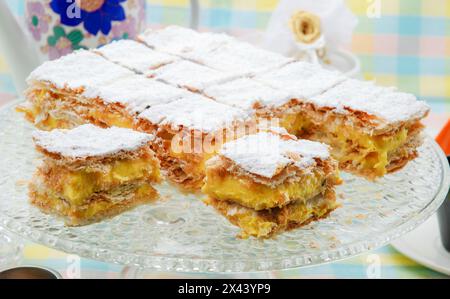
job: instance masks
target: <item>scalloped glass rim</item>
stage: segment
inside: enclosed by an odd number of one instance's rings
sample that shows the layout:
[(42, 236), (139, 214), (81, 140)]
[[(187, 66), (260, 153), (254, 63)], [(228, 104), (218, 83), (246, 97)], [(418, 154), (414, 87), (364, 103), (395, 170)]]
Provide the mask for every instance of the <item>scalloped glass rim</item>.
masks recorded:
[[(450, 185), (449, 167), (446, 157), (432, 138), (426, 135), (421, 157), (409, 164), (417, 164), (419, 168), (424, 167), (433, 167), (420, 173), (427, 176), (414, 175), (404, 170), (395, 174), (387, 176), (386, 180), (389, 187), (389, 180), (396, 184), (415, 184), (412, 179), (407, 182), (401, 177), (408, 176), (425, 179), (434, 171), (439, 175), (440, 181), (434, 192), (420, 208), (412, 207), (410, 212), (402, 216), (405, 220), (395, 227), (387, 227), (380, 231), (373, 230), (371, 236), (363, 235), (342, 245), (330, 246), (325, 249), (318, 248), (313, 244), (299, 253), (278, 255), (275, 246), (286, 246), (287, 242), (278, 244), (279, 239), (272, 241), (267, 241), (270, 253), (277, 255), (269, 257), (266, 253), (250, 257), (251, 253), (245, 252), (247, 258), (236, 258), (233, 252), (225, 258), (208, 258), (199, 257), (195, 254), (187, 254), (178, 252), (174, 254), (142, 253), (142, 251), (131, 252), (124, 250), (114, 249), (81, 241), (74, 241), (66, 237), (61, 238), (56, 235), (44, 230), (41, 224), (30, 227), (30, 223), (21, 218), (8, 215), (2, 208), (2, 203), (8, 205), (6, 198), (8, 194), (0, 193), (0, 226), (20, 236), (40, 244), (66, 252), (97, 260), (125, 265), (134, 266), (156, 271), (199, 272), (249, 272), (277, 270), (317, 265), (348, 258), (385, 245), (420, 225), (436, 211), (444, 200)], [(14, 113), (13, 108), (19, 101), (0, 108), (0, 137), (7, 141), (12, 139), (11, 144), (19, 146), (15, 153), (26, 155), (33, 151), (29, 145), (31, 140), (21, 147), (23, 140), (13, 138), (21, 134), (29, 135), (32, 127), (22, 120), (20, 115)], [(370, 194), (370, 187), (378, 184), (369, 183), (345, 174), (347, 189), (357, 187), (369, 187), (366, 192), (355, 191), (361, 198)], [(284, 240), (288, 239), (290, 235), (300, 238), (295, 234), (304, 233), (300, 237), (308, 239), (310, 234), (319, 239), (322, 232), (310, 228), (318, 225), (314, 223), (305, 228), (289, 232), (280, 238)], [(21, 177), (14, 178), (14, 168), (7, 168), (0, 176), (0, 186), (10, 187), (16, 190), (12, 185), (17, 185), (16, 180)], [(227, 231), (235, 229), (217, 214), (217, 226), (223, 226)], [(229, 239), (230, 242), (253, 242), (253, 245), (266, 246), (257, 240), (245, 241)], [(436, 158), (436, 166), (432, 163), (423, 164), (430, 155)], [(353, 209), (352, 205), (345, 207), (347, 201), (352, 199), (343, 199), (344, 207), (338, 209)], [(162, 192), (176, 192), (168, 186), (162, 188)], [(51, 232), (63, 229), (59, 227), (50, 227)], [(426, 188), (424, 195), (428, 195), (427, 182), (421, 187)], [(383, 192), (388, 192), (388, 188), (380, 183)], [(396, 202), (399, 207), (410, 202)], [(10, 165), (6, 158), (3, 162), (3, 166)], [(49, 218), (50, 225), (59, 223)], [(193, 205), (197, 204), (198, 200), (191, 198)], [(364, 221), (370, 222), (368, 218), (362, 220), (360, 225), (364, 225)], [(1, 143), (0, 148), (9, 146)], [(208, 210), (202, 211), (200, 215), (204, 215)], [(131, 231), (142, 229), (138, 226)], [(82, 228), (73, 232), (83, 232)], [(281, 252), (286, 253), (285, 248), (281, 248)], [(14, 131), (8, 130), (8, 124)], [(42, 213), (41, 218), (48, 217)], [(122, 215), (112, 219), (120, 219)], [(0, 156), (0, 166), (3, 160)], [(13, 158), (10, 163), (16, 163)], [(26, 211), (31, 214), (36, 211)], [(32, 208), (27, 205), (24, 209)], [(21, 198), (25, 195), (21, 191)], [(380, 200), (370, 198), (371, 201)], [(342, 214), (349, 213), (343, 210)], [(397, 217), (394, 214), (388, 217)], [(355, 190), (365, 190), (360, 188)]]

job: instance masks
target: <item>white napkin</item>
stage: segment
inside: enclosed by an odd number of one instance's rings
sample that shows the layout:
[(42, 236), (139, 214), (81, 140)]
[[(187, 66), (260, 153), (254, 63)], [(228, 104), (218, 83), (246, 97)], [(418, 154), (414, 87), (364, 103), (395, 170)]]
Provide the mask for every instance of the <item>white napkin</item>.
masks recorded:
[(348, 45), (351, 41), (353, 31), (358, 22), (357, 19), (346, 5), (344, 0), (281, 0), (271, 17), (265, 36), (264, 45), (267, 49), (289, 56), (295, 55), (298, 51), (298, 45), (289, 26), (289, 22), (293, 14), (300, 10), (310, 12), (320, 17), (323, 37), (327, 49), (337, 49)]

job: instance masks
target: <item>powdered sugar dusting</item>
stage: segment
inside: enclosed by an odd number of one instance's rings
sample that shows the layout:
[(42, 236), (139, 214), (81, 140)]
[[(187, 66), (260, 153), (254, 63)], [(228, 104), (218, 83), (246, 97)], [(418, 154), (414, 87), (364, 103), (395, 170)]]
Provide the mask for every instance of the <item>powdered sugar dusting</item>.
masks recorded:
[(187, 28), (176, 26), (169, 26), (163, 29), (155, 30), (149, 29), (140, 35), (139, 39), (151, 47), (157, 50), (171, 54), (180, 56), (186, 58), (190, 58), (189, 54), (195, 51), (201, 50), (203, 52), (211, 51), (234, 39), (226, 34), (200, 33)]
[(116, 81), (112, 81), (94, 86), (89, 86), (83, 93), (84, 96), (88, 98), (94, 98), (98, 97), (108, 103), (119, 103), (125, 106), (130, 111), (134, 113), (139, 113), (151, 106), (167, 103), (180, 98), (186, 94), (186, 91), (171, 86), (143, 76), (133, 74), (131, 75)]
[(241, 78), (234, 80), (219, 84), (216, 84), (205, 89), (203, 93), (208, 96), (221, 103), (243, 109), (247, 111), (252, 111), (256, 106), (269, 107), (277, 107), (286, 104), (292, 97), (290, 93), (277, 89), (275, 89), (251, 79), (245, 78)]
[(169, 125), (174, 129), (178, 129), (182, 127), (189, 129), (193, 129), (208, 133), (219, 130), (237, 121), (245, 120), (248, 116), (244, 111), (218, 103), (205, 97), (199, 95), (191, 94), (191, 96), (163, 105), (154, 106), (148, 109), (139, 115), (139, 118), (150, 121), (154, 124)]
[(219, 154), (231, 160), (244, 170), (250, 173), (264, 177), (271, 178), (279, 173), (289, 165), (294, 165), (301, 169), (314, 165), (316, 159), (326, 159), (330, 157), (328, 146), (321, 143), (304, 140), (282, 139), (279, 135), (268, 132), (260, 132), (260, 133), (243, 137), (225, 144), (220, 151)]
[[(98, 50), (104, 57), (89, 51), (80, 50), (54, 61), (46, 62), (32, 72), (27, 80), (30, 86), (37, 81), (49, 82), (62, 89), (66, 88), (84, 91), (85, 97), (99, 97), (109, 102), (125, 104), (132, 111), (138, 113), (151, 106), (168, 103), (183, 97), (190, 98), (175, 88), (181, 87), (196, 91), (201, 91), (220, 103), (242, 109), (248, 113), (257, 105), (276, 107), (287, 103), (290, 98), (297, 98), (314, 104), (319, 107), (328, 107), (339, 113), (348, 113), (350, 109), (364, 112), (381, 118), (380, 123), (393, 123), (422, 118), (428, 113), (429, 109), (425, 102), (419, 101), (413, 95), (399, 92), (395, 89), (379, 87), (370, 82), (365, 82), (346, 78), (342, 73), (326, 70), (319, 65), (297, 61), (250, 45), (223, 34), (202, 33), (176, 26), (170, 26), (161, 30), (148, 30), (139, 37), (156, 51), (134, 41), (123, 41), (115, 42)], [(176, 86), (170, 87), (138, 76), (130, 69), (152, 76), (160, 81)], [(199, 116), (203, 108), (208, 109), (210, 105), (200, 106), (198, 114), (190, 105), (179, 111)], [(220, 123), (221, 113), (216, 113)], [(197, 61), (182, 60), (179, 57)], [(175, 53), (176, 57), (166, 53)]]
[(333, 71), (326, 70), (320, 66), (311, 63), (298, 61), (293, 63), (288, 64), (276, 70), (262, 73), (256, 76), (254, 78), (273, 87), (291, 92), (296, 98), (303, 99), (309, 99), (312, 97), (320, 94), (341, 82), (345, 80), (346, 78), (343, 74)]
[(394, 88), (389, 88), (377, 86), (371, 82), (361, 81), (359, 80), (349, 79), (334, 87), (322, 94), (312, 98), (311, 102), (322, 107), (331, 107), (342, 113), (348, 113), (347, 108), (362, 111), (376, 116), (389, 123), (422, 118), (428, 112), (429, 108), (427, 104), (422, 101), (418, 101), (415, 95), (399, 92)]
[(30, 75), (27, 80), (30, 85), (35, 81), (44, 81), (52, 83), (58, 88), (64, 88), (77, 89), (90, 86), (94, 86), (111, 81), (118, 80), (122, 77), (126, 77), (134, 72), (108, 61), (104, 58), (94, 53), (84, 50), (80, 50), (63, 57), (57, 60), (46, 62), (34, 70)]
[(232, 79), (233, 75), (224, 73), (186, 60), (182, 60), (165, 66), (155, 70), (149, 74), (153, 77), (173, 85), (194, 90), (201, 90), (213, 84), (226, 81)]
[(156, 51), (138, 42), (130, 40), (121, 40), (119, 41), (115, 41), (94, 51), (99, 53), (109, 60), (142, 74), (166, 64), (170, 63), (180, 58)]
[(105, 129), (89, 124), (86, 124), (70, 130), (57, 129), (52, 131), (35, 131), (33, 134), (33, 139), (36, 145), (51, 153), (59, 154), (65, 157), (72, 158), (99, 157), (110, 155), (123, 151), (133, 151), (145, 145), (149, 142), (154, 139), (153, 135), (142, 133), (128, 129), (113, 127)]
[(198, 56), (199, 57), (191, 58), (209, 67), (222, 71), (234, 73), (238, 72), (244, 75), (253, 75), (257, 73), (271, 70), (289, 63), (293, 61), (293, 59), (265, 50), (256, 47), (245, 42), (233, 41), (222, 46), (208, 53), (200, 52)]

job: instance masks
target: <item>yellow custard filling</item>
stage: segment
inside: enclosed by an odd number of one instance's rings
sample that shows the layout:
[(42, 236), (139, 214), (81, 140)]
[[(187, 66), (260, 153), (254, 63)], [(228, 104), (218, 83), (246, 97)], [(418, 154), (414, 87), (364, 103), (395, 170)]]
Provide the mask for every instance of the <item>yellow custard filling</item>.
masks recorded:
[(111, 164), (108, 171), (104, 172), (96, 171), (91, 171), (88, 169), (77, 171), (71, 171), (56, 169), (54, 180), (50, 179), (54, 183), (53, 188), (62, 194), (61, 196), (74, 205), (82, 205), (92, 195), (97, 192), (109, 189), (124, 183), (139, 180), (158, 181), (160, 176), (159, 169), (153, 160), (143, 158), (135, 160), (126, 160), (116, 161)]
[(171, 156), (177, 158), (186, 162), (188, 162), (183, 164), (183, 170), (187, 173), (192, 175), (194, 177), (203, 177), (205, 174), (205, 164), (207, 160), (211, 158), (214, 154), (203, 153), (203, 154), (196, 157), (196, 159), (192, 159), (189, 154), (175, 154), (171, 153)]
[(61, 118), (57, 118), (52, 116), (48, 114), (44, 117), (36, 124), (36, 119), (41, 116), (43, 112), (41, 107), (34, 104), (30, 107), (20, 106), (16, 108), (16, 111), (20, 112), (25, 114), (25, 119), (32, 123), (34, 123), (38, 129), (50, 131), (56, 129), (70, 129), (74, 126), (69, 120)]
[(335, 128), (331, 133), (317, 137), (313, 136), (313, 139), (327, 143), (332, 147), (332, 154), (341, 164), (351, 164), (358, 167), (359, 170), (365, 171), (369, 171), (377, 176), (384, 176), (387, 172), (386, 168), (389, 164), (389, 154), (397, 149), (405, 143), (408, 137), (408, 131), (405, 127), (394, 135), (388, 136), (370, 136), (348, 128)]
[(292, 204), (287, 207), (288, 211), (286, 220), (288, 224), (291, 223), (303, 223), (308, 220), (312, 216), (320, 218), (332, 210), (333, 210), (339, 206), (336, 202), (330, 201), (322, 200), (322, 203), (318, 204), (311, 204), (303, 202), (296, 202)]
[(196, 141), (188, 141), (186, 144), (184, 140), (173, 135), (166, 136), (167, 142), (171, 144), (167, 151), (167, 152), (170, 157), (179, 160), (179, 166), (184, 173), (196, 180), (189, 189), (199, 190), (203, 184), (203, 179), (205, 175), (205, 167), (206, 161), (213, 157), (217, 152), (220, 147), (218, 144), (212, 144), (207, 146), (203, 146), (203, 141), (197, 141), (199, 144), (195, 144)]
[(215, 199), (231, 201), (255, 210), (260, 210), (283, 206), (292, 201), (305, 201), (321, 193), (324, 189), (323, 185), (325, 178), (321, 175), (317, 173), (302, 177), (299, 181), (295, 182), (284, 183), (276, 187), (272, 187), (255, 182), (247, 178), (234, 176), (227, 174), (219, 173), (213, 169), (207, 169), (205, 183), (202, 189), (204, 193)]
[(359, 170), (365, 173), (377, 176), (384, 176), (387, 172), (386, 168), (389, 164), (389, 154), (401, 147), (407, 141), (408, 135), (408, 128), (403, 128), (393, 135), (385, 136), (372, 136), (359, 131), (347, 126), (341, 126), (330, 123), (321, 124), (320, 128), (313, 126), (312, 122), (300, 114), (286, 114), (281, 117), (280, 121), (280, 125), (286, 129), (289, 133), (312, 140), (323, 142), (331, 146), (331, 150), (333, 157), (339, 161), (341, 165), (351, 164)]
[(41, 113), (41, 109), (35, 105), (33, 104), (31, 107), (27, 106), (20, 106), (16, 107), (16, 111), (22, 113), (24, 113), (26, 119), (29, 121), (34, 123), (37, 116)]
[(322, 218), (330, 212), (339, 206), (334, 201), (320, 200), (313, 199), (313, 204), (306, 202), (297, 201), (286, 206), (280, 209), (276, 209), (267, 211), (255, 211), (251, 209), (242, 207), (237, 204), (209, 199), (206, 203), (212, 205), (232, 223), (241, 229), (240, 237), (245, 238), (252, 236), (258, 238), (266, 238), (272, 236), (274, 233), (284, 231), (301, 226), (311, 220)]
[(304, 132), (304, 130), (311, 126), (312, 124), (310, 121), (305, 118), (300, 116), (299, 114), (290, 113), (288, 114), (284, 114), (280, 119), (280, 126), (286, 129), (289, 133), (297, 136), (301, 136)]
[[(41, 107), (45, 107), (44, 102), (49, 101), (49, 91), (44, 89), (39, 91), (35, 92), (31, 107), (19, 106), (16, 110), (25, 114), (25, 118), (29, 121), (34, 123), (38, 128), (47, 130), (71, 128), (73, 125), (69, 119), (63, 119), (65, 117), (57, 118), (47, 113), (50, 111), (44, 111)], [(133, 120), (119, 112), (115, 111), (107, 111), (98, 107), (93, 106), (88, 109), (85, 115), (78, 117), (83, 117), (83, 122), (87, 122), (87, 118), (99, 125), (105, 125), (109, 127), (113, 126), (127, 128), (133, 128), (134, 124)], [(35, 123), (37, 118), (41, 120), (37, 123)]]
[(133, 120), (132, 120), (127, 117), (126, 117), (119, 113), (108, 112), (102, 111), (96, 109), (92, 109), (91, 111), (90, 109), (89, 116), (97, 123), (102, 123), (108, 126), (113, 126), (125, 128), (129, 128), (130, 129), (134, 127), (134, 125)]
[(244, 239), (252, 236), (258, 238), (262, 238), (270, 236), (277, 228), (277, 223), (267, 220), (254, 214), (250, 211), (243, 213), (233, 216), (233, 221), (235, 225), (239, 227), (242, 231), (239, 236)]
[(140, 203), (151, 201), (157, 198), (157, 191), (149, 184), (143, 184), (132, 191), (131, 199), (117, 202), (102, 200), (97, 200), (91, 201), (84, 205), (80, 206), (72, 205), (53, 194), (45, 193), (46, 194), (36, 193), (32, 199), (32, 203), (47, 212), (56, 214), (62, 216), (67, 217), (68, 224), (75, 225), (83, 224), (91, 219), (94, 219), (98, 216), (102, 216), (106, 215), (111, 216), (137, 204)]

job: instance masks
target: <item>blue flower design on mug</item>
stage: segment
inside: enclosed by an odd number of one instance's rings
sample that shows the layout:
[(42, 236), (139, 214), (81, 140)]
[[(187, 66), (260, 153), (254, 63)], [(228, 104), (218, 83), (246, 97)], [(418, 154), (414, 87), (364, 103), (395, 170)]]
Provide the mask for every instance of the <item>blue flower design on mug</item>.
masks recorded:
[(77, 26), (82, 23), (85, 29), (91, 34), (96, 35), (100, 31), (107, 36), (111, 30), (113, 21), (123, 21), (126, 17), (124, 9), (120, 3), (128, 1), (126, 0), (51, 0), (50, 6), (55, 13), (59, 14), (61, 23), (68, 26)]

